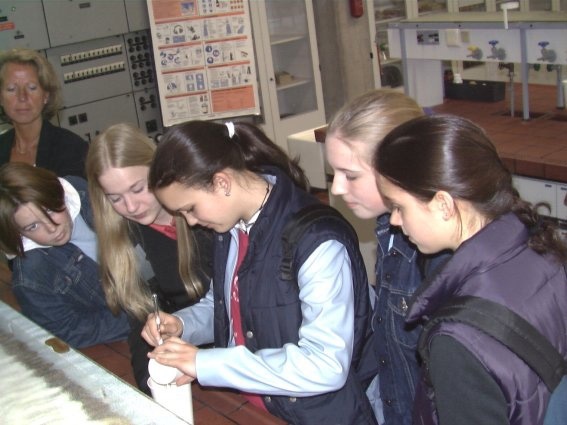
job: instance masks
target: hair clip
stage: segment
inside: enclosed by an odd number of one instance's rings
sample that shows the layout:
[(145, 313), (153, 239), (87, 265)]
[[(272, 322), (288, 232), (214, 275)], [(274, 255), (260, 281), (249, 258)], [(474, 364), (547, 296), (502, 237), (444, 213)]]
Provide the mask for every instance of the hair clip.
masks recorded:
[(235, 128), (234, 123), (229, 121), (230, 122), (225, 122), (225, 124), (228, 130), (229, 138), (231, 138), (234, 136), (235, 132)]

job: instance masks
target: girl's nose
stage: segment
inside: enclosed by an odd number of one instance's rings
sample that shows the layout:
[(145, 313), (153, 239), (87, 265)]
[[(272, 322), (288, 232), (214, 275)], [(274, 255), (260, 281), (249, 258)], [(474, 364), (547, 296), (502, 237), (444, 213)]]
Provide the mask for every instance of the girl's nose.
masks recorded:
[(398, 211), (394, 210), (395, 211), (392, 211), (390, 218), (390, 224), (394, 226), (401, 226), (402, 223), (400, 215)]
[(131, 214), (132, 213), (136, 211), (138, 203), (132, 198), (128, 196), (124, 196), (124, 201), (127, 212)]
[(194, 226), (198, 224), (198, 221), (191, 213), (187, 212), (183, 212), (182, 215), (183, 217), (186, 221), (189, 226)]
[(339, 177), (336, 173), (335, 175), (332, 182), (331, 189), (331, 193), (336, 196), (339, 196), (345, 194), (346, 192), (344, 188), (344, 184), (342, 181), (341, 177)]
[(51, 221), (47, 220), (45, 220), (45, 227), (49, 234), (50, 233), (55, 233), (57, 229), (57, 226), (52, 223)]

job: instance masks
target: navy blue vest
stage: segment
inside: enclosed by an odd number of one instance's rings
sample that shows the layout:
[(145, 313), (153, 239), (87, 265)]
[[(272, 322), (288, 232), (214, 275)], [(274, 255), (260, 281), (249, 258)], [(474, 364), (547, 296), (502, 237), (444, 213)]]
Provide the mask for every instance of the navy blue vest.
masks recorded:
[[(298, 331), (302, 321), (298, 286), (296, 281), (287, 281), (281, 278), (282, 243), (281, 238), (283, 228), (295, 212), (307, 205), (318, 202), (315, 198), (293, 185), (289, 178), (275, 168), (266, 168), (266, 174), (275, 175), (277, 181), (268, 200), (250, 233), (250, 243), (247, 254), (239, 270), (239, 292), (242, 316), (242, 323), (246, 347), (253, 352), (265, 348), (278, 348), (287, 343), (297, 343), (299, 339)], [(264, 400), (269, 412), (294, 424), (358, 424), (375, 424), (375, 419), (363, 388), (355, 373), (359, 362), (365, 337), (368, 333), (370, 309), (366, 274), (356, 235), (352, 235), (347, 226), (318, 223), (309, 229), (301, 240), (296, 253), (296, 275), (301, 265), (320, 244), (330, 239), (340, 241), (347, 249), (352, 263), (355, 289), (355, 342), (352, 365), (345, 387), (332, 393), (309, 397), (264, 396)], [(230, 234), (217, 235), (214, 254), (215, 342), (216, 347), (226, 347), (229, 340), (229, 325), (224, 296), (224, 277), (230, 242)]]

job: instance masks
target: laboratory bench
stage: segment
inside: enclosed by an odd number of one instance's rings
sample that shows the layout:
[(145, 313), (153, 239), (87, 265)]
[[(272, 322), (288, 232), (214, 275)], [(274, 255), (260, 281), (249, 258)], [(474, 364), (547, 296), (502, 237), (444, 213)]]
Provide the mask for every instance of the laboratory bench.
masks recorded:
[[(0, 363), (16, 358), (24, 360), (28, 352), (30, 360), (25, 360), (28, 368), (34, 370), (25, 372), (22, 389), (31, 388), (31, 376), (38, 381), (38, 385), (46, 385), (40, 390), (52, 398), (56, 396), (59, 404), (56, 409), (46, 400), (35, 399), (33, 413), (36, 417), (40, 415), (65, 417), (73, 413), (74, 423), (81, 423), (81, 414), (92, 423), (139, 424), (159, 424), (170, 425), (186, 423), (135, 388), (131, 369), (127, 342), (123, 341), (107, 344), (102, 344), (79, 350), (68, 349), (50, 334), (19, 313), (19, 307), (10, 287), (10, 271), (3, 261), (0, 265), (0, 316), (2, 320), (0, 328)], [(245, 398), (234, 391), (218, 388), (204, 388), (195, 381), (192, 385), (194, 425), (283, 425), (285, 422), (249, 404)], [(26, 415), (29, 405), (12, 404), (12, 414)], [(3, 385), (11, 375), (3, 376), (8, 371), (4, 368), (0, 373)], [(11, 389), (14, 395), (19, 387), (17, 378)], [(3, 402), (3, 409), (8, 406)]]

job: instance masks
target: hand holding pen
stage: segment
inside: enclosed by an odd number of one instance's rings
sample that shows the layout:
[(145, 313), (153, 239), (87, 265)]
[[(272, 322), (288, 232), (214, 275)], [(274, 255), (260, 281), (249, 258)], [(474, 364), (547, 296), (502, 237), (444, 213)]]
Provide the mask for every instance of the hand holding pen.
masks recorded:
[(161, 345), (167, 339), (171, 337), (181, 337), (183, 330), (183, 322), (178, 317), (159, 310), (159, 305), (157, 308), (154, 303), (154, 313), (148, 315), (146, 322), (142, 330), (141, 335), (148, 344), (155, 346)]
[(157, 331), (160, 335), (160, 338), (158, 343), (159, 345), (163, 344), (163, 339), (161, 338), (161, 334), (160, 329), (161, 321), (159, 313), (159, 308), (157, 294), (153, 293), (152, 295), (154, 308), (154, 315)]

